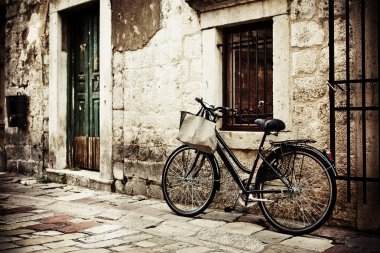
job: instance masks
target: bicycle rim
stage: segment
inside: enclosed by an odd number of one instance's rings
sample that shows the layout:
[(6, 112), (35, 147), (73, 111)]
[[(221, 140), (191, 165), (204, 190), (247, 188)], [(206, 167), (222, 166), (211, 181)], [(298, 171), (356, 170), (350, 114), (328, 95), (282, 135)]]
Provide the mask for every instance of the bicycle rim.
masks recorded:
[(206, 209), (214, 198), (216, 187), (214, 182), (216, 175), (210, 156), (200, 152), (198, 150), (183, 146), (175, 151), (169, 158), (164, 168), (162, 181), (163, 195), (165, 200), (171, 209), (176, 213), (183, 216), (194, 216), (200, 213)]
[[(289, 180), (293, 186), (294, 192), (288, 193), (282, 193), (260, 194), (260, 197), (269, 201), (259, 203), (260, 207), (265, 217), (273, 226), (281, 231), (291, 234), (301, 234), (308, 233), (317, 229), (326, 221), (331, 214), (335, 203), (336, 195), (336, 187), (335, 180), (325, 165), (325, 163), (320, 156), (307, 149), (297, 148), (293, 148), (295, 149), (286, 151), (272, 161), (271, 165), (277, 168), (279, 172)], [(282, 190), (287, 190), (287, 188), (281, 180), (271, 172), (267, 172), (265, 177), (257, 185), (260, 190), (267, 190), (271, 189)], [(265, 167), (266, 171), (269, 168)]]

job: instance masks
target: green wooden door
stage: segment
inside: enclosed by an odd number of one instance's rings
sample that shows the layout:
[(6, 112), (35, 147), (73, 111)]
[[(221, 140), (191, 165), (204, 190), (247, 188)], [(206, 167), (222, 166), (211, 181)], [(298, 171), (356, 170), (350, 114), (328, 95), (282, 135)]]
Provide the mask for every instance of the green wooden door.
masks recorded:
[(92, 170), (99, 170), (99, 88), (99, 17), (97, 9), (85, 13), (81, 13), (73, 20), (71, 28), (71, 57), (72, 71), (71, 75), (72, 85), (72, 102), (73, 116), (72, 120), (73, 132), (72, 146), (73, 154), (73, 162), (74, 166)]

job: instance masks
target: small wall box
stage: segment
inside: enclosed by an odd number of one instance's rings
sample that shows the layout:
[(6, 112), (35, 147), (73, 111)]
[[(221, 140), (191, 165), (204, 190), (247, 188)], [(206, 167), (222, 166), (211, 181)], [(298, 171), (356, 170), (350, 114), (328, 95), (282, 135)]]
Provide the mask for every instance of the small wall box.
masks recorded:
[(25, 128), (27, 124), (27, 96), (25, 95), (21, 95), (21, 93), (17, 93), (17, 95), (13, 96), (6, 96), (6, 104), (8, 123), (8, 127), (14, 127)]

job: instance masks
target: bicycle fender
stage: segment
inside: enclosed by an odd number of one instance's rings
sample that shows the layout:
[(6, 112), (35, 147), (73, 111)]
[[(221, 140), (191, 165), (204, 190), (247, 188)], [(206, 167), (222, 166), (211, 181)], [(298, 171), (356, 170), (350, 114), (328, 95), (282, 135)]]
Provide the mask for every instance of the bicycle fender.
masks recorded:
[(335, 165), (331, 162), (325, 153), (314, 147), (307, 145), (304, 146), (304, 147), (309, 149), (318, 154), (328, 165), (326, 170), (330, 170), (332, 171), (335, 178), (338, 176)]
[[(302, 147), (310, 150), (318, 155), (326, 164), (326, 170), (331, 170), (335, 178), (338, 176), (335, 166), (328, 158), (325, 154), (318, 149), (312, 146), (308, 145), (302, 145)], [(288, 148), (299, 147), (296, 145), (285, 145), (273, 151), (284, 149), (282, 148)]]

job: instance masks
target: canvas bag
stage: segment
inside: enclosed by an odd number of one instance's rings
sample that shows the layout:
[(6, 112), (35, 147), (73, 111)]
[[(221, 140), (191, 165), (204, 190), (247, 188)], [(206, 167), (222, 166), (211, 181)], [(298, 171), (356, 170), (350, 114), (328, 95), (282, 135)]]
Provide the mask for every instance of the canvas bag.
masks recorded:
[(193, 148), (195, 148), (205, 153), (211, 154), (215, 152), (217, 146), (217, 142), (215, 130), (215, 126), (216, 126), (215, 122), (209, 120), (201, 116), (192, 114), (187, 112), (180, 112), (184, 117), (182, 123), (180, 124), (180, 128), (177, 137), (178, 140), (184, 143)]

